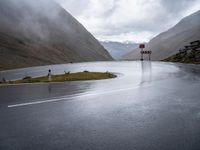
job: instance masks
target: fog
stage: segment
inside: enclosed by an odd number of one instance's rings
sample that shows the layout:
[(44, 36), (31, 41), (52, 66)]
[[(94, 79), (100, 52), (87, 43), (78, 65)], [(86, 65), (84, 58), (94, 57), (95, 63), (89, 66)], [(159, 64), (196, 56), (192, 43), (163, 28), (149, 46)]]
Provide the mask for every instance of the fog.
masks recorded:
[[(29, 37), (33, 35), (38, 37), (43, 40), (48, 40), (51, 35), (50, 31), (53, 27), (55, 32), (55, 27), (61, 31), (66, 32), (73, 32), (73, 28), (70, 28), (70, 24), (66, 25), (68, 20), (72, 22), (70, 19), (71, 16), (60, 7), (57, 3), (52, 0), (27, 0), (0, 0), (1, 6), (0, 4), (1, 10), (1, 29), (2, 27), (6, 29), (9, 27), (7, 24), (13, 25), (13, 21), (15, 24), (15, 29), (18, 29), (14, 32), (18, 32), (21, 30), (23, 31), (23, 35), (27, 37)], [(67, 14), (69, 18), (64, 18), (61, 13), (65, 13), (65, 17)], [(14, 14), (13, 12), (9, 11), (14, 11)]]

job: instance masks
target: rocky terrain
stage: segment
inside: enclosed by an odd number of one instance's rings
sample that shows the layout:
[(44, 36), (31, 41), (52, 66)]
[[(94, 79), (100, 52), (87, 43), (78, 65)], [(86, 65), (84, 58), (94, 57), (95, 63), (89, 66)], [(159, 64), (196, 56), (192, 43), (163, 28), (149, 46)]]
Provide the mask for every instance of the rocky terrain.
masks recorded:
[(198, 40), (199, 41), (194, 41), (189, 44), (191, 45), (186, 45), (184, 48), (179, 50), (179, 53), (176, 54), (165, 59), (163, 60), (166, 61), (173, 62), (188, 63), (200, 64), (200, 41)]
[(112, 60), (112, 58), (102, 45), (72, 16), (64, 9), (58, 4), (52, 0), (42, 0), (38, 1), (30, 0), (0, 0), (0, 70), (26, 67), (44, 65), (66, 63), (71, 62), (94, 61), (103, 61)]

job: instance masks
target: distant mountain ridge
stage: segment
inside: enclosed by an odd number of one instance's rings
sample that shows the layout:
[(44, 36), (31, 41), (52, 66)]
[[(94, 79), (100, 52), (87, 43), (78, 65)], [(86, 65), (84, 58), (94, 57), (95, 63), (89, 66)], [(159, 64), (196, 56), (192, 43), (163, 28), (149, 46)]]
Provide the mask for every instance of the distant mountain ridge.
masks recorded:
[[(200, 38), (200, 11), (197, 11), (197, 12), (188, 16), (184, 18), (177, 24), (172, 28), (167, 31), (160, 34), (154, 38), (147, 44), (146, 45), (146, 49), (152, 51), (152, 60), (162, 60), (171, 56), (179, 52), (179, 49), (188, 44), (192, 41), (199, 40)], [(139, 60), (140, 58), (140, 49), (135, 49), (133, 51), (122, 56), (123, 59), (132, 60)]]
[(109, 53), (105, 49), (82, 25), (65, 10), (58, 4), (52, 0), (43, 0), (39, 1), (29, 0), (0, 0), (0, 70), (17, 68), (33, 66), (55, 64), (66, 63), (71, 62), (94, 61), (100, 61), (113, 60)]
[(100, 42), (104, 47), (104, 48), (108, 50), (108, 51), (111, 55), (113, 58), (118, 59), (125, 54), (131, 51), (132, 51), (132, 49), (136, 48), (138, 44), (137, 43), (125, 42), (121, 42), (105, 41), (100, 41)]

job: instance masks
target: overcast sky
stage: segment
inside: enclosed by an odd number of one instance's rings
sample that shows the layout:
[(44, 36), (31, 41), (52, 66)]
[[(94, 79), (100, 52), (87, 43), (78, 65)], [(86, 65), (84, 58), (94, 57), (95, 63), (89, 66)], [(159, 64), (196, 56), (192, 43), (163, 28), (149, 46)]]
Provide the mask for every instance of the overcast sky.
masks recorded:
[(200, 9), (200, 0), (57, 0), (61, 5), (86, 27), (86, 29), (92, 33), (96, 38), (100, 40), (123, 41), (144, 42), (148, 42), (151, 38), (160, 33), (168, 29), (180, 21), (180, 19)]

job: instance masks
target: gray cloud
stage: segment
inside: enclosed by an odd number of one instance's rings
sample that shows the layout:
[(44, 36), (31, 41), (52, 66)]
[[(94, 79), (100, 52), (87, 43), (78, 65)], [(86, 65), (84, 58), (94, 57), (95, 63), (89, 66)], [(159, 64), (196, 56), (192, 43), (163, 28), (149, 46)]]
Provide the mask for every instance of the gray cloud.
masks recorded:
[(99, 39), (104, 40), (113, 40), (122, 41), (126, 40), (143, 41), (147, 41), (154, 36), (159, 33), (168, 29), (174, 25), (182, 18), (200, 9), (200, 0), (100, 0), (66, 0), (57, 0), (60, 4), (74, 16), (91, 32)]
[(192, 6), (197, 0), (175, 0), (177, 1), (171, 0), (162, 0), (161, 2), (165, 9), (170, 13), (175, 13), (179, 12), (177, 13), (184, 11), (184, 9), (188, 9), (187, 8)]

